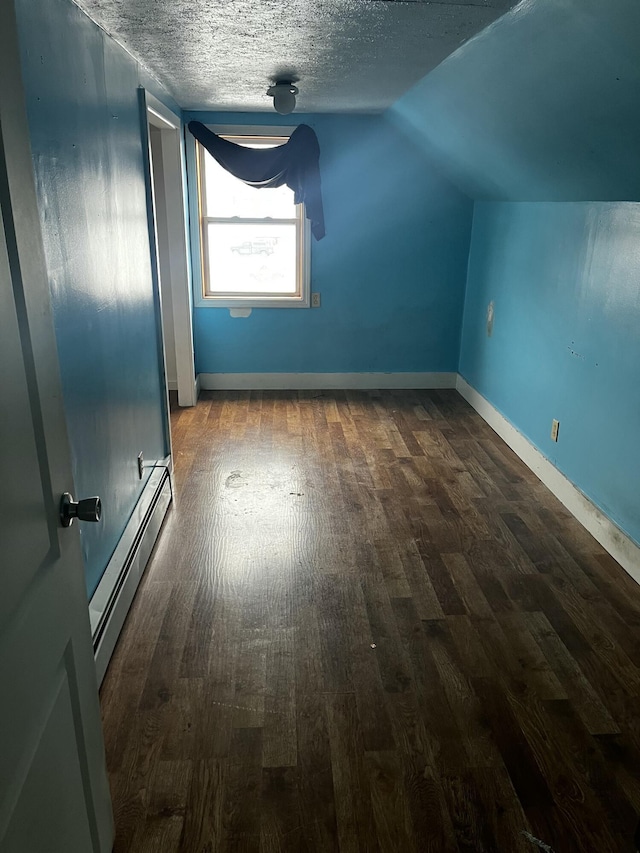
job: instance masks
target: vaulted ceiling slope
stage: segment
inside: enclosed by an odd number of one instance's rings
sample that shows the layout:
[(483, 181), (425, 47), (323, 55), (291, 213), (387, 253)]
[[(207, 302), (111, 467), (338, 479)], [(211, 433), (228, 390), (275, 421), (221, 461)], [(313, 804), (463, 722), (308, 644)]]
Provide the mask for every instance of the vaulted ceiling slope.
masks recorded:
[(76, 0), (86, 13), (140, 61), (167, 89), (183, 108), (237, 111), (272, 111), (272, 101), (266, 94), (267, 86), (277, 78), (291, 78), (301, 88), (296, 112), (377, 112), (385, 109), (462, 44), (516, 4), (517, 0)]
[(523, 201), (640, 201), (640, 2), (636, 0), (526, 0), (462, 47), (394, 104), (389, 114), (443, 164), (456, 184), (472, 198)]

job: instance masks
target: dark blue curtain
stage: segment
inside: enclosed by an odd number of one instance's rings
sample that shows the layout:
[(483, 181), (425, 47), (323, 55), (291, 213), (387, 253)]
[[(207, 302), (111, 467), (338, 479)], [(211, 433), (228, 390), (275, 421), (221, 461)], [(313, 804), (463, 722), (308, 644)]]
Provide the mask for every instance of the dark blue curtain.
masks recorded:
[(312, 128), (304, 124), (299, 125), (285, 144), (268, 149), (255, 149), (233, 143), (215, 134), (198, 121), (192, 121), (187, 125), (190, 132), (216, 160), (225, 169), (248, 185), (258, 188), (287, 186), (293, 190), (295, 203), (304, 203), (307, 216), (311, 223), (311, 231), (317, 241), (325, 235), (319, 164), (320, 149), (316, 135)]

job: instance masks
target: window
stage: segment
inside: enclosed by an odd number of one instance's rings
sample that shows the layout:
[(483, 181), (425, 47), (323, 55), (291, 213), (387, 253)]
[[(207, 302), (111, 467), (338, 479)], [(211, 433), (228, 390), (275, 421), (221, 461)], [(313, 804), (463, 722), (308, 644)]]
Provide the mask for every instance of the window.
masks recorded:
[[(285, 186), (275, 189), (258, 189), (248, 186), (222, 168), (198, 142), (197, 154), (202, 262), (202, 304), (224, 307), (309, 307), (309, 263), (310, 231), (303, 204), (295, 205), (293, 191)], [(238, 132), (220, 134), (232, 142), (253, 147), (270, 147), (286, 143), (288, 136), (249, 135)]]

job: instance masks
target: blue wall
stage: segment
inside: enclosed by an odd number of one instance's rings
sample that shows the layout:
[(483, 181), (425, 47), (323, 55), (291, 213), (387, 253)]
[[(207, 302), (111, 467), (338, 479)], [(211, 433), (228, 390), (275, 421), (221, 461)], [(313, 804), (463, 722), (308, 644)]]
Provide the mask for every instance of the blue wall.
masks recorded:
[[(255, 309), (249, 318), (232, 319), (227, 308), (195, 308), (196, 369), (198, 373), (287, 372), (456, 371), (458, 362), (459, 341), (472, 210), (472, 203), (443, 179), (418, 148), (381, 116), (352, 117), (328, 115), (295, 115), (295, 123), (308, 123), (317, 133), (321, 150), (321, 167), (327, 236), (320, 242), (312, 241), (312, 290), (321, 292), (321, 309)], [(222, 124), (278, 124), (275, 114), (253, 115), (190, 113), (183, 118)], [(291, 125), (290, 116), (279, 122)]]
[(32, 146), (51, 289), (76, 488), (79, 496), (101, 495), (104, 516), (100, 525), (80, 525), (89, 594), (95, 589), (145, 483), (138, 478), (136, 459), (140, 450), (150, 463), (165, 456), (161, 382), (152, 287), (137, 87), (142, 78), (135, 62), (68, 0), (18, 0), (17, 9)]
[[(639, 544), (640, 540), (640, 203), (478, 203), (475, 208), (460, 366), (462, 376), (517, 426), (556, 466)], [(489, 301), (495, 301), (495, 317), (492, 337), (486, 334), (486, 314)], [(559, 443), (550, 439), (551, 418), (560, 420)]]
[(439, 157), (454, 182), (474, 198), (526, 201), (640, 200), (640, 110), (637, 103), (640, 89), (640, 3), (636, 0), (526, 0), (463, 46), (393, 105), (390, 116), (400, 125), (409, 129), (431, 155)]
[[(638, 448), (640, 421), (640, 205), (627, 203), (640, 201), (640, 4), (635, 0), (526, 0), (462, 47), (401, 98), (388, 112), (391, 121), (418, 141), (428, 155), (437, 158), (452, 181), (473, 198), (497, 200), (475, 203), (460, 359), (460, 373), (631, 537), (640, 543), (640, 455)], [(486, 336), (486, 314), (489, 301), (496, 303), (493, 337)], [(560, 419), (560, 441), (550, 441), (551, 419)]]

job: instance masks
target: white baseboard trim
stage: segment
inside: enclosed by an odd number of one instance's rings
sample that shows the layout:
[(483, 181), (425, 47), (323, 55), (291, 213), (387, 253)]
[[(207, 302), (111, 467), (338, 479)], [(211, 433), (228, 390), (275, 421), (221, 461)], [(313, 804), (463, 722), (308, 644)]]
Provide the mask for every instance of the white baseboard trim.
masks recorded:
[(171, 468), (167, 467), (156, 467), (151, 474), (112, 557), (89, 604), (89, 608), (98, 684), (101, 684), (120, 633), (172, 498)]
[(201, 388), (201, 383), (200, 374), (198, 374), (195, 379), (194, 386), (194, 398), (197, 403)]
[(505, 442), (602, 546), (636, 581), (640, 584), (640, 547), (594, 504), (485, 398), (458, 375), (457, 390)]
[(364, 372), (360, 373), (201, 373), (198, 377), (203, 390), (353, 390), (390, 389), (452, 389), (456, 387), (457, 374), (452, 372), (407, 372)]

